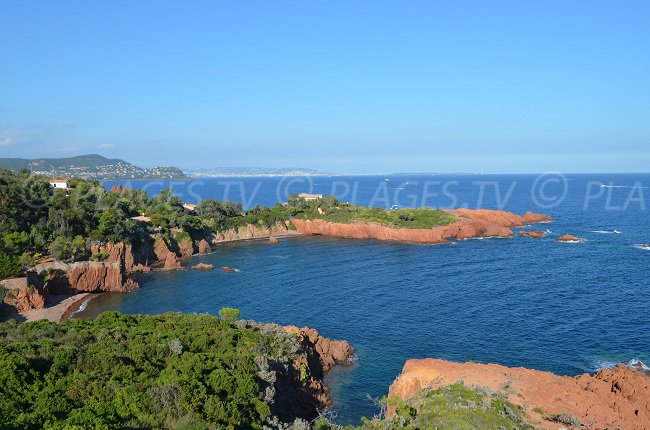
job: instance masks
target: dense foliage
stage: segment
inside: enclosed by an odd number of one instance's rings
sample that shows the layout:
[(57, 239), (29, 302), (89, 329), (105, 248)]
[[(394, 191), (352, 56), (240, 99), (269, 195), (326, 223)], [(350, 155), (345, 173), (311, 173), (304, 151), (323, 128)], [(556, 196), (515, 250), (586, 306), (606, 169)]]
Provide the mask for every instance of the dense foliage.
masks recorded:
[[(137, 246), (154, 232), (162, 235), (201, 234), (207, 231), (221, 231), (250, 223), (260, 223), (268, 227), (286, 218), (286, 211), (279, 205), (282, 210), (256, 207), (244, 212), (240, 203), (203, 200), (196, 213), (186, 211), (181, 201), (167, 189), (151, 199), (145, 191), (119, 187), (115, 192), (108, 191), (97, 181), (71, 180), (71, 190), (51, 189), (47, 179), (24, 171), (17, 174), (7, 170), (0, 170), (0, 279), (20, 276), (26, 268), (33, 266), (45, 255), (51, 255), (60, 260), (83, 260), (91, 258), (90, 250), (92, 243), (115, 242), (123, 241)], [(145, 215), (151, 219), (151, 223), (143, 223), (132, 218)]]
[[(470, 430), (478, 429), (487, 430), (531, 430), (535, 428), (525, 422), (526, 416), (522, 408), (506, 400), (506, 396), (501, 393), (478, 387), (471, 388), (461, 384), (455, 384), (432, 390), (424, 390), (414, 397), (405, 402), (397, 399), (390, 399), (383, 404), (393, 406), (395, 414), (389, 419), (382, 418), (364, 419), (364, 423), (360, 427), (347, 426), (345, 430), (383, 430), (387, 429), (400, 430), (428, 430), (447, 429)], [(323, 419), (315, 424), (315, 430), (332, 430), (341, 428)]]
[(289, 203), (290, 207), (294, 208), (293, 215), (303, 218), (318, 218), (335, 223), (371, 222), (394, 228), (417, 228), (424, 229), (451, 224), (456, 221), (455, 217), (447, 211), (425, 207), (414, 209), (408, 208), (389, 210), (381, 208), (357, 206), (339, 202), (331, 196), (327, 198), (310, 201), (306, 201), (302, 199), (291, 199)]
[[(7, 322), (0, 324), (0, 429), (99, 429), (126, 428), (259, 429), (271, 413), (261, 374), (264, 370), (260, 364), (271, 361), (288, 363), (298, 349), (296, 338), (281, 332), (273, 332), (242, 323), (238, 324), (208, 315), (183, 315), (170, 313), (156, 316), (129, 316), (114, 312), (101, 314), (96, 320), (70, 320), (58, 325), (45, 321), (29, 323)], [(234, 309), (225, 312), (233, 317)]]
[[(195, 212), (186, 210), (180, 199), (167, 190), (150, 199), (145, 191), (120, 187), (108, 192), (99, 182), (73, 179), (69, 190), (51, 189), (46, 178), (23, 171), (17, 174), (0, 168), (0, 279), (20, 276), (27, 268), (32, 267), (46, 254), (61, 260), (101, 260), (101, 255), (91, 255), (91, 245), (107, 242), (127, 242), (137, 247), (155, 233), (179, 240), (205, 236), (211, 232), (219, 232), (251, 224), (269, 228), (287, 221), (293, 217), (306, 218), (319, 218), (338, 223), (363, 222), (376, 222), (389, 227), (408, 228), (429, 228), (454, 222), (455, 218), (447, 212), (429, 208), (388, 210), (356, 206), (339, 202), (332, 196), (308, 201), (292, 194), (287, 203), (268, 207), (256, 206), (245, 211), (239, 202), (204, 200), (200, 202)], [(140, 216), (150, 217), (150, 223), (133, 219)]]

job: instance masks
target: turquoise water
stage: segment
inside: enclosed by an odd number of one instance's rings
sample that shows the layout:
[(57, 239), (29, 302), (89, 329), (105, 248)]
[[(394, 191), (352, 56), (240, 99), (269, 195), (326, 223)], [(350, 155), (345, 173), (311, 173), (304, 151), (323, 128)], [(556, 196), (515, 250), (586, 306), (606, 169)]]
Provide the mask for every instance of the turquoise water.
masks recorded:
[[(368, 205), (379, 188), (404, 188), (405, 192), (420, 196), (415, 202), (419, 206), (425, 181), (457, 181), (457, 205), (497, 207), (497, 194), (484, 190), (480, 206), (477, 181), (498, 183), (505, 209), (520, 212), (531, 209), (554, 216), (555, 222), (537, 227), (553, 231), (547, 239), (535, 240), (524, 238), (472, 240), (433, 246), (310, 237), (283, 239), (275, 247), (261, 241), (220, 245), (212, 255), (194, 257), (192, 261), (237, 267), (238, 273), (183, 271), (140, 275), (141, 290), (128, 294), (105, 294), (90, 303), (80, 317), (89, 317), (107, 309), (133, 313), (155, 313), (168, 311), (217, 313), (222, 306), (240, 308), (243, 318), (314, 327), (327, 337), (347, 339), (358, 351), (353, 367), (335, 369), (327, 380), (333, 391), (338, 422), (355, 424), (362, 415), (370, 416), (377, 411), (371, 398), (383, 396), (407, 358), (433, 357), (451, 360), (489, 362), (547, 370), (563, 374), (587, 373), (608, 364), (636, 359), (650, 361), (650, 284), (648, 280), (650, 252), (638, 246), (650, 242), (650, 223), (647, 212), (645, 183), (650, 184), (650, 175), (569, 175), (565, 197), (552, 207), (538, 207), (541, 197), (562, 196), (564, 183), (549, 182), (541, 195), (531, 194), (536, 176), (480, 176), (379, 178), (375, 177), (350, 178), (361, 183), (356, 203)], [(262, 179), (258, 202), (267, 204), (279, 178)], [(554, 236), (568, 232), (589, 240), (579, 244), (555, 243)], [(223, 198), (215, 180), (208, 180), (201, 197)], [(314, 178), (314, 192), (325, 192), (339, 178)], [(257, 186), (257, 179), (241, 179), (245, 189)], [(427, 202), (429, 206), (444, 205), (441, 187), (438, 204)], [(386, 203), (409, 206), (398, 199)]]

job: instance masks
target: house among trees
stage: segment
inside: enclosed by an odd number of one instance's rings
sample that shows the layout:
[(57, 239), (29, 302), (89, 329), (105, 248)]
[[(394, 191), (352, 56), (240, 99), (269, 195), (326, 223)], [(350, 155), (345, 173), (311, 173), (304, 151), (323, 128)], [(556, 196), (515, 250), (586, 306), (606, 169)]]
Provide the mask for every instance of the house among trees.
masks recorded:
[(54, 179), (50, 179), (49, 183), (52, 188), (57, 189), (63, 189), (68, 190), (71, 188), (70, 185), (70, 179), (68, 178), (52, 178)]
[(301, 193), (297, 196), (307, 201), (311, 201), (320, 199), (324, 198), (322, 194), (313, 194), (305, 193)]
[(184, 211), (187, 215), (188, 214), (196, 213), (197, 205), (189, 203), (185, 203), (183, 205)]

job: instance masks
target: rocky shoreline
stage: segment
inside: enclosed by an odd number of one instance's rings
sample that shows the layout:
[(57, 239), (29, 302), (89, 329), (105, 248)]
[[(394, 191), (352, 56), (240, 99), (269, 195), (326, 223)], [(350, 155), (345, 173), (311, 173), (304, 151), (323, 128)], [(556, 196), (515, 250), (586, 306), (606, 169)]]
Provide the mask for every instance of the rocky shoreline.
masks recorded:
[[(647, 371), (622, 365), (600, 370), (593, 375), (561, 376), (548, 372), (523, 368), (512, 368), (494, 364), (460, 363), (428, 358), (407, 360), (401, 373), (390, 387), (389, 398), (407, 401), (422, 392), (454, 384), (461, 384), (485, 391), (497, 392), (510, 402), (521, 407), (526, 414), (528, 423), (536, 428), (555, 430), (562, 426), (595, 429), (611, 429), (618, 428), (644, 430), (650, 429), (650, 377)], [(388, 409), (388, 419), (396, 414), (395, 407)]]
[(463, 209), (457, 209), (448, 211), (457, 217), (457, 221), (449, 225), (425, 229), (394, 228), (374, 223), (353, 223), (345, 224), (329, 222), (321, 219), (306, 220), (296, 219), (292, 221), (298, 231), (306, 235), (319, 235), (335, 237), (358, 239), (375, 239), (385, 241), (395, 241), (428, 244), (441, 244), (448, 243), (453, 240), (462, 240), (476, 238), (507, 237), (514, 236), (512, 228), (538, 223), (551, 222), (552, 218), (546, 215), (528, 212), (521, 216), (507, 211), (481, 209), (477, 210)]
[(448, 211), (456, 217), (457, 221), (449, 225), (425, 229), (394, 228), (374, 223), (335, 224), (320, 219), (308, 220), (294, 219), (286, 223), (280, 222), (271, 228), (249, 225), (230, 230), (194, 237), (180, 229), (172, 230), (170, 236), (152, 235), (143, 243), (136, 246), (124, 243), (93, 244), (92, 255), (101, 256), (100, 261), (63, 262), (50, 259), (40, 263), (27, 273), (27, 277), (8, 281), (19, 286), (11, 288), (12, 298), (9, 303), (18, 312), (47, 308), (52, 302), (49, 297), (59, 295), (71, 296), (82, 293), (129, 292), (140, 287), (130, 274), (163, 270), (176, 270), (184, 268), (184, 261), (192, 256), (210, 253), (215, 246), (225, 243), (254, 240), (268, 240), (270, 245), (277, 243), (277, 238), (305, 235), (321, 235), (348, 238), (385, 240), (433, 244), (473, 238), (514, 236), (512, 228), (536, 223), (553, 221), (549, 216), (528, 212), (522, 216), (505, 211), (457, 209)]

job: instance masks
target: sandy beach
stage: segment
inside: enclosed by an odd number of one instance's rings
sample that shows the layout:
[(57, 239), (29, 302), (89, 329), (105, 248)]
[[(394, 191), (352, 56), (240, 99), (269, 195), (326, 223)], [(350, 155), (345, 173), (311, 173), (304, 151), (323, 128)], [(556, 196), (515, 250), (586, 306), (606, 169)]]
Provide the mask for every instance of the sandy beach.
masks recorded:
[(91, 299), (98, 294), (86, 293), (83, 293), (65, 298), (61, 297), (60, 301), (54, 305), (43, 309), (36, 309), (17, 314), (17, 319), (20, 319), (24, 321), (33, 321), (45, 319), (58, 323), (67, 319), (85, 302)]

